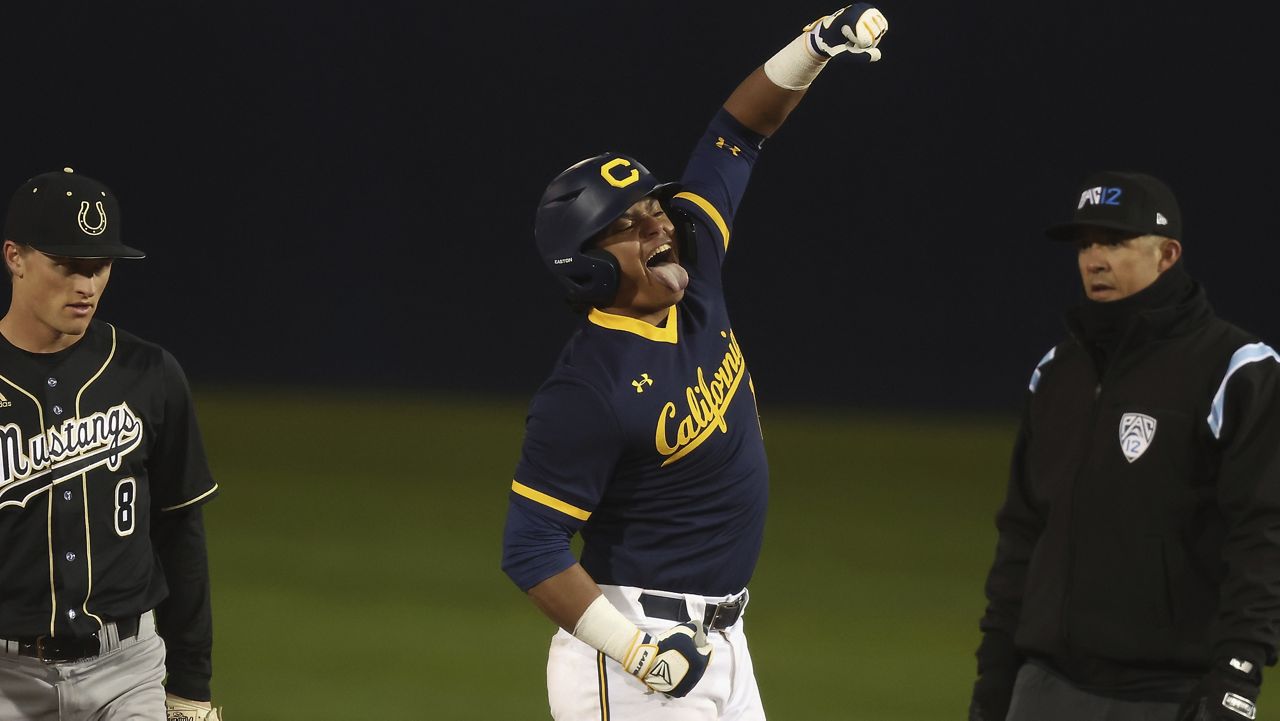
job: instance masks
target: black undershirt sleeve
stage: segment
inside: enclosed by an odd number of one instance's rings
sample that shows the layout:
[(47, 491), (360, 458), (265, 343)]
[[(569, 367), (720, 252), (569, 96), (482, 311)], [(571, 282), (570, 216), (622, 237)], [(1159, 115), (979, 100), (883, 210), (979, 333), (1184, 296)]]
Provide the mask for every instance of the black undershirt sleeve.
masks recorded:
[(157, 514), (153, 522), (152, 541), (166, 579), (170, 595), (156, 608), (157, 629), (166, 643), (167, 692), (197, 701), (211, 700), (210, 681), (211, 677), (212, 621), (206, 540), (201, 507), (193, 506)]

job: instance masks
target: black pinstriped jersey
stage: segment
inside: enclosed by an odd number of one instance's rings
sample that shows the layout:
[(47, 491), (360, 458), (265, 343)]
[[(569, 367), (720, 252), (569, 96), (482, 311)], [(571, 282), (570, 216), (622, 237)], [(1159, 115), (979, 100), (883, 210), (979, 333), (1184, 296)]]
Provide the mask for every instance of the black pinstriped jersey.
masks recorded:
[(0, 337), (0, 547), (0, 637), (13, 638), (42, 635), (83, 636), (98, 630), (104, 621), (132, 616), (155, 608), (168, 592), (148, 531), (156, 515), (204, 503), (216, 495), (218, 489), (209, 470), (184, 371), (166, 350), (95, 320), (80, 340), (67, 349), (51, 354), (27, 353)]
[(581, 564), (596, 582), (719, 596), (741, 590), (751, 578), (762, 544), (768, 488), (767, 463), (751, 378), (724, 302), (720, 267), (730, 242), (730, 228), (762, 140), (721, 111), (697, 145), (671, 206), (690, 215), (698, 254), (695, 262), (683, 261), (691, 278), (684, 296), (660, 326), (592, 309), (530, 405), (524, 445), (512, 488), (504, 566), (519, 586), (527, 588), (573, 564), (573, 558), (524, 545), (537, 523), (553, 523), (565, 540), (579, 530), (584, 540)]

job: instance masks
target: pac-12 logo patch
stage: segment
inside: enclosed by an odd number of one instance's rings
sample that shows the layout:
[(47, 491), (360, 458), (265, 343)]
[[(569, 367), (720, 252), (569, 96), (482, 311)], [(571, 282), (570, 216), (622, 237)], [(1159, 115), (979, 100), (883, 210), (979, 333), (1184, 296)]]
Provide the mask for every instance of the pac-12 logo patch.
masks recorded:
[(1132, 463), (1143, 455), (1153, 441), (1157, 425), (1157, 420), (1150, 416), (1139, 413), (1125, 413), (1120, 420), (1119, 435), (1121, 449), (1128, 462)]
[(1087, 205), (1105, 205), (1120, 206), (1123, 193), (1123, 189), (1119, 187), (1098, 186), (1082, 191), (1076, 210), (1082, 209)]

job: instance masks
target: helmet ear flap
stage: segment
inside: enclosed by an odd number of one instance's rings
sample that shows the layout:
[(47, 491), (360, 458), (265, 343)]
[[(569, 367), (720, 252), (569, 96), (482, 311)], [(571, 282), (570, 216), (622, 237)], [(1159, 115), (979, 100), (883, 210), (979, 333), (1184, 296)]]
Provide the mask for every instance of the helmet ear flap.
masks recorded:
[(696, 227), (691, 214), (686, 211), (672, 206), (668, 200), (662, 203), (665, 212), (672, 221), (679, 246), (679, 250), (682, 264), (687, 263), (691, 266), (697, 262), (697, 250)]
[(616, 257), (607, 251), (597, 248), (586, 248), (581, 251), (581, 255), (589, 262), (591, 281), (584, 286), (590, 290), (578, 288), (572, 299), (598, 307), (611, 305), (617, 295), (621, 274), (621, 267)]

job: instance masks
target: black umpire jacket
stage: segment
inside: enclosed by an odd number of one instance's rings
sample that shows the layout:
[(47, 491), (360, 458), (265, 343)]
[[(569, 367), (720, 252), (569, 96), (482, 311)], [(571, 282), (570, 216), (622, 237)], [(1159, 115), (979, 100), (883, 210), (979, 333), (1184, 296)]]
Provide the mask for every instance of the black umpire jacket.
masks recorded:
[(1215, 316), (1202, 289), (1178, 269), (1176, 302), (1134, 314), (1103, 367), (1083, 339), (1081, 322), (1068, 318), (1073, 334), (1045, 357), (1032, 377), (1013, 456), (1006, 500), (997, 515), (998, 544), (986, 587), (989, 603), (980, 627), (1012, 637), (1020, 655), (1048, 660), (1079, 684), (1097, 689), (1129, 682), (1116, 676), (1114, 669), (1150, 669), (1202, 674), (1221, 654), (1243, 655), (1274, 664), (1280, 620), (1280, 358), (1258, 339)]

